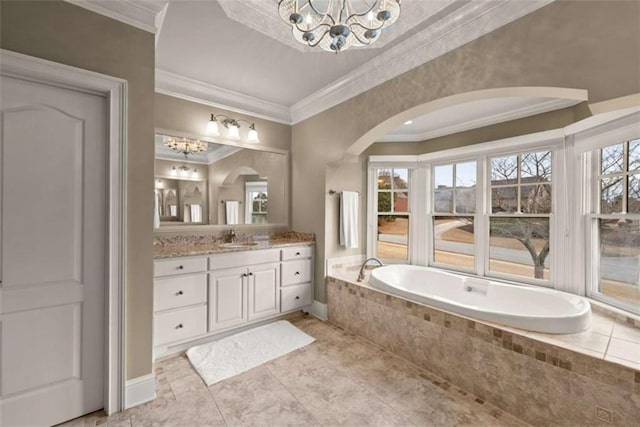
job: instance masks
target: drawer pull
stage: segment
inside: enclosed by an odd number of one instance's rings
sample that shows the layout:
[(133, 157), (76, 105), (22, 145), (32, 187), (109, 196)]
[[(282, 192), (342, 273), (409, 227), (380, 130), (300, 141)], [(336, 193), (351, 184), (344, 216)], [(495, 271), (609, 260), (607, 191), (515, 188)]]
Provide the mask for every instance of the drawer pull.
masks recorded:
[(182, 290), (181, 290), (177, 292), (176, 295), (179, 296), (184, 294)]
[(295, 275), (300, 275), (300, 273), (301, 272), (297, 271), (296, 270)]
[(302, 254), (300, 252), (295, 252), (297, 253), (294, 255), (299, 256)]
[(253, 273), (251, 272), (248, 273), (249, 276), (253, 276)]
[(181, 323), (177, 325), (176, 328), (177, 329), (182, 329), (184, 327), (182, 323)]
[(296, 296), (295, 299), (298, 300), (301, 298), (298, 296)]
[(182, 270), (184, 269), (184, 266), (183, 265), (179, 265), (177, 268), (177, 269)]

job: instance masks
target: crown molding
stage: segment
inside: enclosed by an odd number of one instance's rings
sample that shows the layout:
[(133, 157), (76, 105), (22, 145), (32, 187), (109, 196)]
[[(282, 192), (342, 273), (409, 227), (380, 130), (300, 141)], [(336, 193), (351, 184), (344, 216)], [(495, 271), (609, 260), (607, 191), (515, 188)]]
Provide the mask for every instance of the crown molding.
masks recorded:
[(463, 120), (463, 123), (444, 127), (417, 134), (388, 134), (376, 140), (376, 142), (419, 142), (431, 139), (492, 125), (519, 119), (539, 114), (573, 106), (585, 100), (573, 99), (564, 99), (558, 98), (536, 103), (535, 104), (470, 120)]
[(169, 1), (136, 0), (64, 0), (67, 2), (102, 15), (116, 20), (154, 34), (158, 31), (163, 20), (157, 21), (155, 17), (164, 12)]
[(446, 17), (355, 69), (343, 77), (296, 103), (291, 108), (292, 120), (295, 124), (322, 112), (399, 75), (438, 57), (551, 3), (556, 0), (531, 0), (526, 2), (515, 0), (469, 2), (455, 13)]
[(230, 111), (284, 124), (292, 125), (291, 112), (289, 107), (227, 89), (156, 68), (155, 78), (156, 92), (175, 97)]

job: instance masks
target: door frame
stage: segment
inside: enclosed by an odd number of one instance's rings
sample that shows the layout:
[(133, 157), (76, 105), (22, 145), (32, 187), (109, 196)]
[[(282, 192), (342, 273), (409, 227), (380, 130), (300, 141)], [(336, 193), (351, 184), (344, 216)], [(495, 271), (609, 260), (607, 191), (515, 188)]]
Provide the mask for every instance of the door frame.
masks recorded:
[(124, 310), (125, 260), (126, 251), (124, 235), (126, 228), (126, 205), (127, 101), (127, 81), (122, 79), (38, 58), (0, 48), (0, 75), (17, 78), (102, 96), (106, 98), (108, 106), (107, 188), (108, 226), (106, 238), (108, 259), (106, 264), (105, 279), (105, 348), (107, 352), (104, 369), (104, 410), (108, 414), (120, 411), (124, 406), (124, 335), (125, 315)]

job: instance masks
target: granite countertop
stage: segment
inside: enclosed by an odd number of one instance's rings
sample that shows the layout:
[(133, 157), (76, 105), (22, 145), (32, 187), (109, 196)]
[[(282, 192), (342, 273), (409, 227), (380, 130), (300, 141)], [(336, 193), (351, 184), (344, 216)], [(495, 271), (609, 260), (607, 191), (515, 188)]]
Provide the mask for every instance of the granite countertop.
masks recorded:
[(311, 245), (315, 243), (312, 234), (296, 233), (280, 233), (278, 234), (270, 235), (268, 239), (253, 239), (245, 237), (233, 243), (225, 243), (216, 239), (203, 239), (199, 237), (189, 237), (181, 236), (172, 241), (165, 240), (161, 242), (154, 243), (154, 249), (153, 253), (154, 259), (160, 259), (187, 256), (194, 256), (254, 250), (259, 250), (292, 246)]

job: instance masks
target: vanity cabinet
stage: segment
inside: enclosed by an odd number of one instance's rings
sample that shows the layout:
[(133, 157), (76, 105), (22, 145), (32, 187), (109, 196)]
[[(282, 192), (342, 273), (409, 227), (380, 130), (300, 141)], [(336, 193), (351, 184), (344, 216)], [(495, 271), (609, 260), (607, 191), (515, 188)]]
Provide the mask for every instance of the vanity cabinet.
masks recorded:
[(174, 347), (179, 351), (191, 341), (214, 335), (300, 309), (312, 303), (313, 247), (308, 245), (301, 246), (241, 251), (202, 256), (163, 259), (154, 261), (154, 354), (159, 355), (167, 352), (168, 347)]
[(165, 345), (172, 342), (182, 341), (207, 333), (207, 289), (206, 258), (200, 258), (188, 258), (173, 260), (159, 260), (154, 263), (154, 345)]
[(287, 312), (307, 306), (312, 303), (312, 288), (313, 266), (312, 257), (314, 249), (310, 246), (302, 246), (298, 247), (288, 247), (281, 250), (281, 292), (280, 300), (282, 312)]

